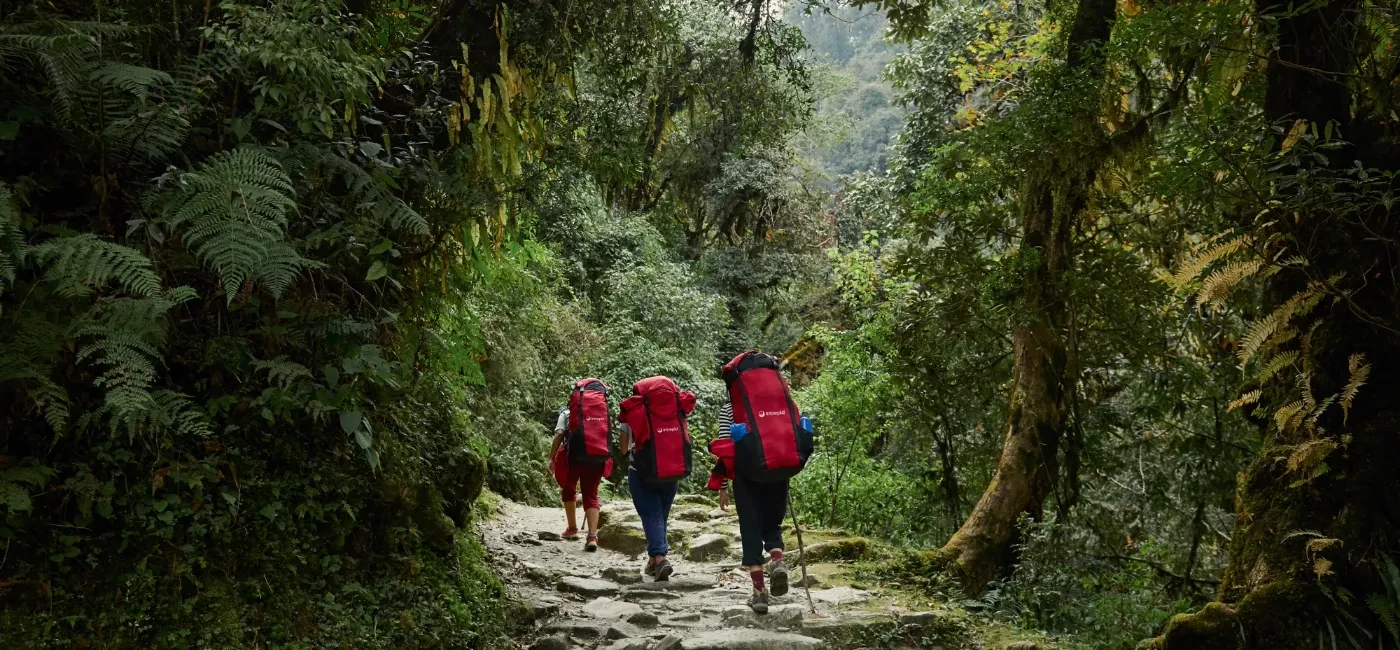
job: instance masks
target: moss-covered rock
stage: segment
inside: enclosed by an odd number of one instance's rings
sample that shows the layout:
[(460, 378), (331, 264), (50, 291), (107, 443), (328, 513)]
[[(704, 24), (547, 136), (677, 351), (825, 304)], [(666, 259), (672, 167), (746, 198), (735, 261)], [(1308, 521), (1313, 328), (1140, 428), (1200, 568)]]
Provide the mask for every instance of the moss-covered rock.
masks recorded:
[(867, 539), (862, 537), (854, 537), (827, 541), (807, 546), (800, 559), (808, 563), (827, 562), (846, 560), (857, 560), (868, 556), (870, 552), (870, 545)]
[(598, 539), (598, 544), (602, 548), (635, 557), (645, 553), (647, 548), (647, 542), (644, 534), (641, 529), (627, 525), (616, 523), (610, 523), (599, 528)]

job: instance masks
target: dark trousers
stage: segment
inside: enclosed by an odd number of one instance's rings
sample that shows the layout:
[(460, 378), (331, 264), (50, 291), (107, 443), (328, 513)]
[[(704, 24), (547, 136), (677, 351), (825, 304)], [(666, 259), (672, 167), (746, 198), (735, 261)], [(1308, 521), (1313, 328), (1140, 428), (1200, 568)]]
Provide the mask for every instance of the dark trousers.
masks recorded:
[(666, 556), (669, 552), (667, 537), (667, 521), (678, 487), (678, 483), (650, 484), (642, 480), (636, 468), (630, 468), (628, 477), (629, 488), (636, 511), (640, 518), (647, 541), (649, 556)]
[(755, 482), (737, 475), (733, 482), (734, 504), (738, 514), (743, 553), (741, 562), (745, 566), (759, 566), (764, 564), (764, 552), (777, 548), (784, 548), (781, 528), (786, 512), (789, 484), (787, 480), (776, 482)]

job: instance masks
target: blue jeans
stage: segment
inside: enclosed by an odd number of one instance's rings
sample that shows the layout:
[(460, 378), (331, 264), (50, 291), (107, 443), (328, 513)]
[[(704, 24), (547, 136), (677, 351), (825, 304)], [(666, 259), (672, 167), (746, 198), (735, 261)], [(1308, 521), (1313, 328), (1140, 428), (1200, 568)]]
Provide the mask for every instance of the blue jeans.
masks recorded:
[(636, 469), (631, 468), (628, 475), (629, 488), (636, 511), (640, 518), (648, 545), (647, 552), (650, 557), (667, 555), (669, 550), (667, 539), (667, 523), (672, 504), (677, 492), (678, 483), (651, 484), (641, 479)]

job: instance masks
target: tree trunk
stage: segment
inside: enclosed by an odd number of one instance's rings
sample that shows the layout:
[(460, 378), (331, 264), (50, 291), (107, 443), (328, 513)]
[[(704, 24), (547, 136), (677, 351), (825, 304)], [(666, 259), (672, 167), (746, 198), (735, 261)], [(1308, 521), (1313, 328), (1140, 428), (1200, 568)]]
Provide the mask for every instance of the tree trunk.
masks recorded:
[[(1060, 123), (1061, 142), (1038, 142), (1041, 159), (1031, 164), (1024, 191), (1019, 258), (1025, 270), (1018, 296), (1019, 323), (1013, 327), (1014, 377), (1005, 441), (995, 475), (964, 524), (938, 553), (935, 562), (956, 576), (969, 596), (979, 595), (987, 583), (1012, 564), (1021, 515), (1040, 518), (1044, 501), (1057, 488), (1059, 444), (1068, 423), (1071, 377), (1067, 376), (1068, 305), (1065, 282), (1073, 267), (1073, 225), (1086, 203), (1096, 172), (1109, 153), (1098, 123), (1099, 91), (1105, 79), (1103, 61), (1096, 48), (1108, 40), (1117, 14), (1113, 0), (1081, 0), (1068, 39), (1068, 57), (1053, 98), (1037, 107), (1057, 107), (1063, 113), (1046, 118)], [(1089, 79), (1088, 91), (1081, 83)]]
[[(1337, 274), (1354, 289), (1345, 302), (1323, 312), (1305, 357), (1312, 364), (1309, 382), (1319, 396), (1337, 391), (1349, 378), (1349, 355), (1363, 353), (1373, 370), (1345, 419), (1334, 405), (1320, 423), (1327, 431), (1317, 436), (1338, 445), (1325, 459), (1330, 469), (1318, 479), (1304, 482), (1284, 461), (1300, 443), (1317, 441), (1296, 432), (1278, 432), (1267, 421), (1262, 452), (1240, 478), (1235, 530), (1217, 601), (1196, 614), (1178, 616), (1147, 646), (1156, 650), (1312, 650), (1322, 638), (1346, 648), (1348, 633), (1374, 647), (1357, 627), (1388, 637), (1360, 603), (1371, 594), (1384, 591), (1372, 563), (1400, 550), (1395, 531), (1400, 518), (1400, 449), (1395, 436), (1400, 427), (1400, 341), (1393, 327), (1400, 321), (1400, 287), (1396, 283), (1395, 242), (1400, 241), (1400, 226), (1394, 219), (1362, 213), (1342, 220), (1328, 214), (1302, 215), (1290, 224), (1284, 219), (1272, 227), (1296, 230), (1293, 240), (1305, 245), (1312, 275), (1325, 278)], [(1305, 119), (1319, 127), (1334, 121), (1352, 145), (1332, 158), (1332, 166), (1347, 166), (1356, 159), (1369, 168), (1400, 169), (1395, 140), (1380, 129), (1375, 115), (1352, 115), (1355, 106), (1344, 76), (1357, 70), (1349, 50), (1357, 41), (1357, 1), (1338, 0), (1295, 15), (1276, 0), (1261, 0), (1255, 9), (1262, 15), (1278, 15), (1278, 46), (1269, 63), (1265, 113), (1272, 122)], [(1280, 273), (1271, 278), (1267, 293), (1275, 305), (1302, 287), (1297, 275)], [(1270, 400), (1274, 408), (1288, 398), (1280, 392)]]

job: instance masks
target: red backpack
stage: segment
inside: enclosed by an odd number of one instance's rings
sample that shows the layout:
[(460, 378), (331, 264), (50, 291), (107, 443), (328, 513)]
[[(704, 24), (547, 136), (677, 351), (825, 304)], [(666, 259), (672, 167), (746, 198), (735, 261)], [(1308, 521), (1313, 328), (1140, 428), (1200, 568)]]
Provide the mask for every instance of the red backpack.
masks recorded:
[(568, 403), (569, 413), (567, 442), (569, 450), (569, 460), (571, 464), (605, 464), (611, 457), (611, 419), (608, 402), (609, 389), (602, 381), (594, 378), (585, 378), (575, 384)]
[(730, 398), (737, 432), (731, 432), (734, 448), (735, 471), (754, 481), (776, 481), (791, 478), (803, 469), (814, 448), (812, 432), (804, 427), (802, 418), (776, 360), (771, 356), (750, 350), (740, 354), (724, 366), (722, 373)]
[(635, 450), (633, 464), (643, 480), (649, 483), (669, 483), (681, 480), (689, 475), (692, 467), (691, 440), (688, 430), (687, 416), (695, 407), (695, 396), (688, 391), (684, 392), (668, 377), (656, 376), (638, 381), (633, 387), (633, 395), (622, 402), (620, 418), (631, 428)]

